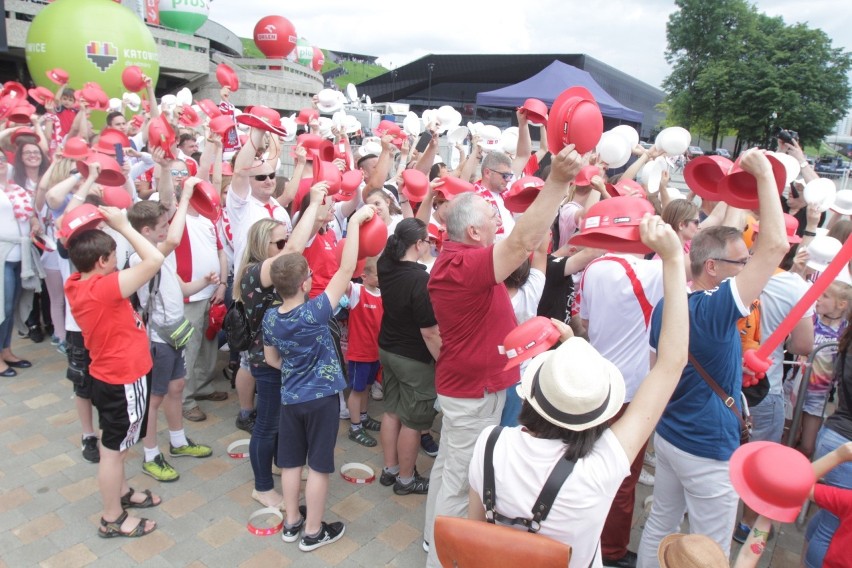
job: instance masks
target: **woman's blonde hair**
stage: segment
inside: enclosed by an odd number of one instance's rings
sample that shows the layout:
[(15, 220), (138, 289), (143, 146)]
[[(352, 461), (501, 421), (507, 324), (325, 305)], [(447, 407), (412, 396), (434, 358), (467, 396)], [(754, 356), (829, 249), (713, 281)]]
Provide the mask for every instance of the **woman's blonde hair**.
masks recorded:
[(235, 275), (234, 283), (232, 291), (232, 295), (235, 300), (242, 301), (241, 292), (241, 283), (244, 276), (249, 267), (268, 258), (268, 247), (272, 231), (277, 227), (283, 225), (283, 222), (270, 218), (265, 218), (259, 220), (252, 225), (247, 236), (247, 242), (241, 260), (239, 273)]
[(51, 172), (51, 174), (47, 182), (46, 186), (48, 190), (57, 184), (71, 176), (71, 170), (75, 168), (76, 162), (72, 159), (62, 157), (57, 154)]

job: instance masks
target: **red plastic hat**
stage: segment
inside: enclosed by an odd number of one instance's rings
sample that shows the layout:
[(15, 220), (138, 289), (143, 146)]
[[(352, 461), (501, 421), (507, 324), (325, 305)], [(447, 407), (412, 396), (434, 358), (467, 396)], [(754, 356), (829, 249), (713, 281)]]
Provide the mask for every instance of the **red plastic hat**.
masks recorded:
[(546, 105), (543, 101), (533, 98), (528, 98), (518, 110), (524, 110), (529, 123), (538, 126), (546, 124), (548, 120), (548, 110)]
[(100, 224), (104, 219), (103, 214), (93, 205), (88, 203), (84, 203), (70, 211), (63, 216), (59, 236), (67, 241), (73, 236), (87, 230), (97, 229)]
[(211, 304), (209, 310), (208, 321), (208, 325), (205, 331), (205, 337), (209, 340), (215, 339), (218, 333), (222, 328), (227, 308), (223, 302), (219, 304)]
[(237, 75), (233, 68), (224, 63), (220, 63), (217, 67), (216, 72), (216, 77), (221, 86), (227, 87), (234, 92), (239, 89), (239, 80)]
[(581, 223), (581, 231), (570, 239), (570, 244), (608, 250), (616, 252), (645, 254), (653, 251), (641, 242), (639, 232), (639, 225), (645, 214), (654, 214), (654, 209), (650, 202), (642, 197), (615, 197), (597, 202), (589, 208), (585, 217)]
[(69, 77), (68, 73), (64, 70), (60, 68), (54, 68), (46, 71), (46, 75), (50, 81), (58, 85), (64, 85), (68, 83)]
[(111, 155), (115, 155), (115, 145), (120, 144), (122, 148), (128, 148), (132, 146), (129, 139), (124, 133), (117, 129), (108, 127), (102, 130), (94, 149), (99, 152)]
[(99, 184), (109, 186), (123, 186), (127, 180), (117, 161), (112, 157), (102, 153), (97, 152), (93, 152), (84, 160), (78, 160), (76, 163), (78, 172), (85, 178), (88, 176), (90, 163), (98, 162), (101, 166), (101, 170), (95, 181)]
[(13, 146), (19, 144), (19, 139), (22, 137), (32, 138), (32, 140), (21, 140), (20, 142), (21, 144), (29, 142), (34, 144), (38, 142), (38, 137), (36, 133), (30, 128), (24, 127), (20, 127), (11, 135), (10, 140)]
[(309, 108), (300, 110), (295, 120), (297, 124), (302, 125), (307, 125), (313, 120), (318, 120), (319, 116), (319, 112), (317, 109)]
[(571, 87), (560, 94), (554, 102), (550, 110), (547, 126), (548, 147), (551, 153), (555, 154), (562, 150), (566, 145), (574, 144), (577, 152), (583, 154), (595, 148), (603, 133), (603, 118), (600, 110), (592, 94), (587, 89), (580, 87)]
[(222, 116), (222, 113), (218, 106), (212, 100), (208, 99), (204, 99), (197, 101), (199, 107), (211, 120), (217, 117)]
[[(802, 242), (802, 238), (797, 233), (799, 222), (797, 218), (787, 213), (783, 213), (788, 243), (791, 245), (797, 244)], [(759, 233), (759, 222), (754, 222), (752, 226), (753, 233)]]
[(10, 122), (21, 124), (31, 124), (31, 116), (36, 113), (35, 107), (21, 99), (23, 102), (10, 110), (6, 118)]
[(231, 116), (223, 115), (210, 119), (209, 127), (211, 131), (219, 135), (224, 139), (230, 130), (235, 128), (234, 120)]
[(359, 245), (358, 258), (361, 259), (378, 255), (384, 250), (388, 237), (387, 224), (377, 215), (372, 215), (374, 216), (359, 227)]
[(702, 198), (713, 201), (720, 201), (719, 185), (721, 181), (733, 166), (733, 162), (725, 157), (714, 155), (712, 156), (700, 156), (691, 160), (685, 167), (683, 173), (684, 178), (689, 188)]
[(13, 97), (9, 96), (5, 96), (0, 98), (0, 118), (4, 118), (16, 107), (21, 103)]
[(183, 106), (181, 109), (180, 115), (178, 119), (178, 124), (190, 128), (194, 128), (201, 125), (202, 121), (197, 112), (190, 106)]
[(506, 335), (502, 345), (498, 347), (499, 352), (505, 355), (509, 360), (503, 370), (508, 370), (546, 351), (558, 342), (560, 335), (559, 331), (553, 323), (547, 317), (537, 316), (528, 320), (514, 329)]
[(259, 104), (248, 109), (236, 119), (238, 123), (263, 130), (281, 136), (287, 136), (288, 134), (282, 125), (279, 113), (273, 109)]
[(132, 204), (132, 199), (130, 195), (124, 187), (125, 186), (103, 186), (102, 191), (102, 200), (105, 205), (119, 208), (120, 209), (129, 209)]
[[(362, 277), (366, 262), (366, 257), (357, 259), (356, 267), (353, 273), (353, 278), (357, 278)], [(345, 237), (338, 241), (334, 251), (338, 267), (342, 258), (343, 249), (345, 245), (346, 239)]]
[(38, 87), (28, 90), (28, 95), (37, 103), (44, 106), (50, 101), (54, 99), (54, 93), (45, 87), (38, 86)]
[[(744, 209), (755, 209), (759, 207), (757, 187), (757, 179), (752, 175), (744, 170), (739, 166), (742, 155), (734, 163), (729, 173), (720, 181), (718, 190), (721, 200), (732, 206)], [(765, 154), (771, 165), (778, 192), (782, 192), (786, 183), (786, 169), (781, 161), (777, 160), (773, 155)]]
[(27, 89), (21, 83), (14, 81), (9, 81), (5, 83), (4, 82), (2, 90), (0, 90), (0, 98), (8, 95), (19, 100), (26, 100), (28, 93)]
[[(308, 133), (304, 133), (297, 137), (297, 145), (301, 146), (307, 150), (307, 159), (310, 160), (317, 158), (324, 161), (330, 161), (334, 160), (335, 154), (335, 149), (333, 143), (320, 137), (320, 136)], [(291, 151), (291, 156), (295, 156), (295, 146)]]
[(534, 176), (526, 176), (513, 182), (503, 197), (505, 208), (514, 213), (524, 213), (536, 198), (544, 184), (543, 180)]
[(135, 114), (130, 121), (130, 124), (136, 127), (137, 128), (141, 128), (145, 121), (145, 117), (144, 116), (140, 114)]
[(313, 160), (313, 179), (316, 182), (327, 182), (329, 186), (327, 190), (328, 195), (334, 195), (340, 190), (341, 184), (341, 174), (337, 166), (331, 162), (320, 160)]
[(138, 92), (143, 90), (146, 88), (144, 74), (140, 67), (133, 65), (124, 68), (121, 76), (121, 80), (124, 87), (130, 92)]
[(42, 234), (35, 234), (35, 233), (31, 235), (31, 241), (40, 251), (45, 252), (51, 252), (57, 250), (56, 242), (51, 238), (46, 235)]
[(77, 160), (84, 160), (88, 158), (90, 152), (90, 148), (86, 142), (82, 137), (77, 136), (66, 139), (60, 155), (65, 158)]
[(811, 463), (804, 455), (794, 449), (774, 442), (757, 441), (740, 446), (732, 455), (729, 463), (731, 482), (745, 504), (761, 515), (773, 520), (786, 523), (794, 522), (816, 481)]
[(587, 186), (591, 185), (591, 179), (592, 177), (601, 175), (601, 171), (599, 167), (592, 165), (582, 167), (575, 178), (574, 183), (577, 186)]
[(607, 183), (606, 186), (607, 191), (612, 197), (627, 196), (633, 196), (642, 197), (646, 194), (644, 188), (637, 181), (630, 179), (621, 179), (614, 184)]
[(401, 129), (399, 125), (392, 121), (388, 120), (381, 120), (378, 126), (373, 129), (373, 133), (377, 136), (381, 137), (387, 134), (393, 135), (396, 138), (400, 137)]
[(428, 192), (429, 186), (429, 181), (427, 175), (420, 171), (413, 169), (405, 169), (402, 174), (403, 184), (401, 188), (402, 193), (411, 201), (417, 203), (422, 202)]
[(345, 171), (341, 176), (341, 184), (340, 191), (333, 196), (335, 201), (349, 201), (355, 196), (363, 180), (363, 173), (360, 169)]
[(176, 140), (176, 136), (172, 127), (163, 115), (159, 116), (151, 120), (148, 127), (148, 138), (150, 148), (159, 147), (163, 149), (167, 158), (173, 159), (174, 157), (171, 152), (171, 148)]
[(445, 196), (446, 200), (450, 200), (462, 193), (474, 191), (475, 189), (474, 185), (459, 178), (451, 175), (447, 175), (440, 178), (444, 183), (434, 189)]
[(220, 213), (220, 197), (219, 193), (210, 182), (201, 180), (194, 187), (190, 203), (197, 212), (201, 215), (212, 221), (216, 221)]

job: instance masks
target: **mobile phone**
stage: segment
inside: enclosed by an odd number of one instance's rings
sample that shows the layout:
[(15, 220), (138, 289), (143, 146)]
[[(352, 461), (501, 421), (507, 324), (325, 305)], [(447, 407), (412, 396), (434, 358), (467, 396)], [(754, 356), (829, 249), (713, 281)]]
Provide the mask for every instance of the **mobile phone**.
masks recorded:
[(114, 144), (116, 160), (120, 166), (124, 166), (124, 154), (123, 149), (120, 143)]
[(417, 152), (421, 153), (425, 151), (432, 139), (432, 134), (428, 131), (426, 131), (421, 134), (419, 139), (415, 148)]

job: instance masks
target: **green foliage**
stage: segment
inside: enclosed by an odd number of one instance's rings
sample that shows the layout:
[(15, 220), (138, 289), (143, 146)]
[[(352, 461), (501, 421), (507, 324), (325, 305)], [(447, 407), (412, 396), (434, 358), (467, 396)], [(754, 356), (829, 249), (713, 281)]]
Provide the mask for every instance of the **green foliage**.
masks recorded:
[(265, 55), (259, 50), (252, 38), (240, 38), (243, 46), (243, 56), (246, 58), (265, 58)]
[(667, 26), (668, 49), (665, 56), (674, 68), (663, 84), (668, 93), (669, 123), (677, 123), (712, 138), (714, 148), (719, 136), (730, 130), (734, 131), (741, 141), (766, 144), (774, 128), (778, 126), (798, 131), (803, 142), (816, 142), (830, 132), (849, 106), (850, 92), (848, 73), (852, 65), (852, 55), (832, 47), (830, 39), (820, 30), (813, 30), (802, 24), (787, 25), (781, 18), (772, 18), (756, 11), (746, 0), (676, 0), (677, 11), (670, 16)]

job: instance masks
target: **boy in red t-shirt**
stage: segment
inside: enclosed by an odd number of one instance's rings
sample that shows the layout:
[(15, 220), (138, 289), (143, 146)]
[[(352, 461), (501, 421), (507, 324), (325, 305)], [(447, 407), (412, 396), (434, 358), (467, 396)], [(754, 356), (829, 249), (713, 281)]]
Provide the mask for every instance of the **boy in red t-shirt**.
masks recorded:
[(383, 312), (382, 298), (379, 290), (376, 263), (377, 257), (370, 257), (365, 264), (362, 279), (363, 284), (351, 283), (349, 294), (349, 340), (346, 356), (348, 363), (348, 373), (351, 384), (351, 391), (348, 398), (347, 404), (350, 415), (349, 439), (367, 447), (375, 447), (378, 441), (366, 431), (379, 431), (382, 423), (367, 415), (368, 389), (375, 382), (379, 369), (378, 339)]
[(91, 357), (89, 372), (92, 378), (92, 403), (98, 409), (100, 426), (102, 430), (98, 483), (103, 501), (103, 508), (98, 535), (103, 538), (144, 536), (156, 529), (156, 523), (143, 518), (129, 517), (125, 509), (133, 507), (142, 508), (157, 506), (162, 500), (149, 491), (135, 492), (127, 483), (124, 466), (127, 449), (138, 441), (146, 427), (150, 380), (146, 375), (152, 366), (145, 326), (127, 299), (158, 272), (164, 260), (164, 256), (132, 227), (119, 209), (111, 207), (99, 207), (108, 225), (125, 237), (143, 259), (137, 266), (116, 272), (116, 243), (110, 236), (100, 230), (88, 230), (72, 236), (67, 244), (71, 261), (79, 272), (72, 274), (66, 283), (65, 291), (72, 314), (80, 327)]

